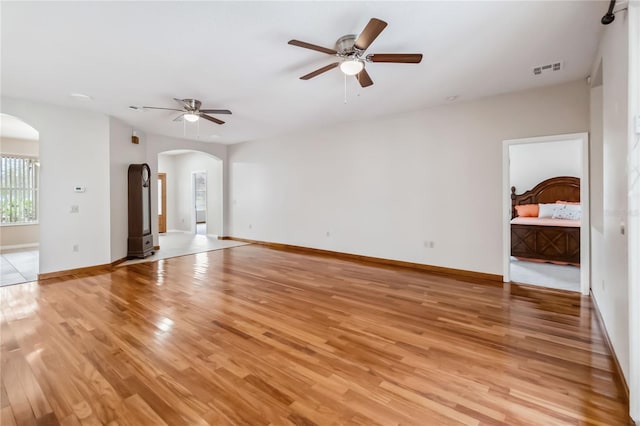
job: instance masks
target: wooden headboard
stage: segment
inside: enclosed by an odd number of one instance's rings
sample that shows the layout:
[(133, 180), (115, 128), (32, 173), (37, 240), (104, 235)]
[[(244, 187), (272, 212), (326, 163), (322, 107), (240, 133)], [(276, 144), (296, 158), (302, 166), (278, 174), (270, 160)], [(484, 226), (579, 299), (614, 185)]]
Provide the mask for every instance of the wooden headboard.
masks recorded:
[(515, 187), (511, 187), (512, 213), (512, 219), (517, 216), (515, 208), (516, 205), (546, 203), (554, 203), (559, 200), (578, 202), (580, 201), (580, 179), (576, 177), (562, 176), (548, 179), (540, 183), (530, 190), (518, 195)]

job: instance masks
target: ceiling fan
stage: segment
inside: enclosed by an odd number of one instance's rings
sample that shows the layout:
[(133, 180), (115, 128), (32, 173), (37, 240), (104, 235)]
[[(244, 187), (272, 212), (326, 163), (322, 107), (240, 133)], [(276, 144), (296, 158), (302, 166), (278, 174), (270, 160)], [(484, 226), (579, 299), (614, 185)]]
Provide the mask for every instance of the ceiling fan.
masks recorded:
[(141, 109), (154, 109), (176, 111), (182, 113), (172, 121), (182, 121), (183, 119), (189, 122), (195, 122), (202, 118), (220, 125), (225, 123), (225, 122), (207, 114), (232, 114), (231, 111), (224, 109), (200, 109), (201, 105), (201, 101), (194, 99), (182, 99), (172, 98), (179, 103), (182, 109), (158, 107), (144, 106)]
[(363, 57), (365, 51), (385, 28), (388, 23), (376, 18), (372, 18), (359, 36), (353, 35), (346, 35), (338, 39), (334, 49), (327, 48), (297, 40), (290, 40), (288, 44), (317, 51), (338, 57), (340, 60), (300, 77), (303, 80), (308, 80), (339, 66), (343, 73), (356, 76), (361, 86), (366, 88), (374, 83), (365, 68), (365, 62), (408, 63), (421, 63), (422, 54), (395, 53), (369, 54)]

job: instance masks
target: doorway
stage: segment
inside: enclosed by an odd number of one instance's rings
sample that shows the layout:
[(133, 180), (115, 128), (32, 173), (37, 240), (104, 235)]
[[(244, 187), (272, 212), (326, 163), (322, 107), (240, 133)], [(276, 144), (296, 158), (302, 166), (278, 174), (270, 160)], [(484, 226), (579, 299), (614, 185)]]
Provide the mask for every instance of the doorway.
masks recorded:
[(39, 132), (28, 124), (17, 118), (6, 114), (0, 114), (0, 142), (1, 150), (0, 168), (1, 216), (0, 249), (1, 273), (0, 286), (36, 281), (39, 270), (39, 253), (40, 230), (39, 226), (40, 210), (39, 176), (40, 172), (39, 147)]
[[(165, 174), (165, 182), (158, 182), (158, 187), (162, 186), (167, 197), (163, 202), (159, 187), (157, 195), (158, 213), (162, 209), (166, 222), (166, 234), (161, 232), (160, 239), (166, 239), (170, 234), (183, 233), (193, 237), (217, 238), (223, 232), (223, 162), (215, 156), (198, 151), (182, 149), (158, 153), (158, 168), (159, 180), (161, 175)], [(160, 231), (160, 223), (162, 219), (158, 217)]]
[[(505, 282), (518, 281), (523, 283), (579, 291), (587, 296), (590, 288), (590, 245), (589, 188), (588, 135), (585, 133), (573, 134), (510, 140), (503, 141), (503, 274)], [(537, 258), (512, 258), (512, 210), (511, 189), (514, 176), (511, 163), (512, 152), (519, 149), (526, 151), (525, 157), (529, 164), (533, 164), (539, 173), (547, 172), (552, 176), (532, 177), (530, 183), (518, 184), (521, 188), (516, 187), (516, 194), (521, 194), (534, 188), (537, 184), (555, 176), (578, 175), (580, 182), (579, 194), (581, 218), (579, 222), (571, 225), (580, 228), (574, 235), (579, 235), (579, 262), (567, 262), (579, 265), (579, 270), (574, 266), (560, 265), (554, 260), (545, 259), (541, 262), (531, 262), (541, 260)], [(538, 149), (541, 153), (546, 151), (542, 148), (559, 148), (563, 142), (565, 151), (569, 145), (579, 148), (571, 154), (576, 162), (577, 173), (559, 167), (567, 167), (549, 156), (548, 152), (537, 160), (531, 153)], [(576, 283), (570, 288), (564, 287), (565, 283), (572, 280)], [(526, 276), (529, 282), (520, 280), (521, 276)], [(534, 236), (529, 244), (537, 244)], [(558, 200), (543, 202), (555, 204)], [(569, 154), (557, 154), (559, 158)]]
[(158, 186), (158, 223), (159, 233), (166, 233), (166, 222), (167, 224), (166, 215), (167, 210), (166, 207), (166, 173), (158, 173), (157, 188)]
[(207, 235), (207, 176), (206, 172), (201, 171), (199, 172), (193, 172), (193, 200), (194, 212), (195, 234), (200, 235)]

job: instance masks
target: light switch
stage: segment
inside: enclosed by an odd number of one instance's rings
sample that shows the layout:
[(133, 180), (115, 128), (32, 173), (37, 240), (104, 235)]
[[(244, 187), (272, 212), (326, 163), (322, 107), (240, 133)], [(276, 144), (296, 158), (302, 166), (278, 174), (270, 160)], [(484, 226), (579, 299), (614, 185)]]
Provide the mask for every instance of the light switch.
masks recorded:
[(72, 205), (71, 208), (70, 213), (79, 213), (79, 206), (77, 205)]

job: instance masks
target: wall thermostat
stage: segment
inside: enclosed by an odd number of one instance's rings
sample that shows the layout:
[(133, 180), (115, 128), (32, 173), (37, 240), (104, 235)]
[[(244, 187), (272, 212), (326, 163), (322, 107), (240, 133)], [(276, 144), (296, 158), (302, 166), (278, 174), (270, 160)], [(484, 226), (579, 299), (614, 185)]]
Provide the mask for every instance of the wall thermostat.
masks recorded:
[(82, 186), (75, 186), (74, 188), (74, 192), (79, 193), (84, 193), (86, 191), (86, 187)]

